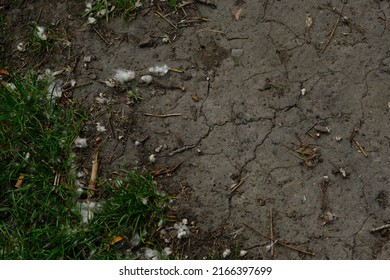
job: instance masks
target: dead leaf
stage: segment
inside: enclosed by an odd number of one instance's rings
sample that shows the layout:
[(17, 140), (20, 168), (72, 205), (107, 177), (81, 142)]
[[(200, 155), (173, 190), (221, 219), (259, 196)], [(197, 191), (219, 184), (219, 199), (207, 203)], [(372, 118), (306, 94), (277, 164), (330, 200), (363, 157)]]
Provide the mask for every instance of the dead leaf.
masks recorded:
[(303, 145), (303, 146), (298, 147), (295, 151), (300, 154), (307, 155), (311, 155), (315, 153), (315, 148), (313, 148), (307, 145)]
[(0, 75), (5, 75), (9, 76), (9, 72), (7, 70), (0, 68)]
[(114, 245), (124, 239), (122, 236), (116, 236), (110, 241), (110, 245)]
[(243, 8), (240, 8), (235, 12), (234, 17), (236, 21), (240, 20), (242, 9)]
[(321, 155), (316, 153), (313, 154), (304, 159), (304, 162), (307, 167), (312, 167), (316, 166), (317, 163)]

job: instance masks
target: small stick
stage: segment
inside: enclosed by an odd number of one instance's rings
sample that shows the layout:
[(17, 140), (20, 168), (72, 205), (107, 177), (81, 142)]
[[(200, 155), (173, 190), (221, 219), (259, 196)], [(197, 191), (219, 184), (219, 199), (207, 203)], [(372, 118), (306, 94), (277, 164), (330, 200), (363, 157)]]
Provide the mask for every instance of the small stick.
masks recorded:
[(321, 51), (321, 53), (323, 53), (329, 44), (334, 35), (336, 29), (342, 16), (343, 11), (345, 3), (344, 0), (342, 6), (342, 7), (335, 25), (334, 26), (328, 38), (328, 40)]
[(108, 46), (112, 45), (111, 44), (107, 42), (107, 41), (102, 35), (96, 28), (92, 26), (93, 29), (99, 36), (106, 44)]
[(91, 178), (90, 176), (89, 189), (93, 192), (95, 189), (96, 191), (96, 182), (98, 170), (99, 165), (98, 160), (98, 151), (97, 149), (94, 153), (93, 158), (92, 165)]
[(82, 87), (93, 84), (92, 82), (88, 82), (86, 83), (77, 85), (66, 88), (65, 88), (62, 90), (69, 91), (74, 90), (74, 89)]
[(172, 26), (176, 29), (178, 29), (178, 27), (174, 24), (172, 22), (159, 12), (157, 10), (155, 13), (166, 21)]
[[(273, 230), (273, 210), (271, 207), (269, 211), (270, 211), (270, 238), (273, 239), (274, 239)], [(273, 258), (274, 254), (274, 246), (271, 246), (271, 258)], [(276, 241), (275, 242), (276, 244)]]
[(39, 15), (36, 21), (37, 26), (38, 25), (42, 15), (43, 9), (40, 9)]
[(358, 147), (366, 158), (368, 157), (368, 156), (364, 149), (356, 139), (353, 139), (353, 140)]
[(215, 4), (209, 0), (196, 0), (194, 1), (200, 4), (204, 4), (203, 5), (211, 7), (211, 8), (215, 9), (217, 8), (216, 4)]
[(61, 176), (58, 172), (57, 174), (56, 172), (53, 185), (56, 186), (58, 186), (60, 182)]
[(244, 180), (245, 182), (246, 176), (245, 178), (241, 178), (239, 182), (235, 184), (234, 183), (231, 187), (231, 189), (230, 193), (232, 193), (236, 191), (242, 184), (243, 186)]
[(191, 1), (183, 3), (179, 5), (178, 4), (178, 8), (182, 8), (188, 5), (190, 5), (194, 3), (194, 1)]
[(178, 73), (184, 73), (184, 70), (172, 68), (169, 68), (170, 71)]
[(172, 167), (165, 168), (151, 171), (152, 175), (155, 176), (166, 174), (168, 174), (172, 173), (179, 167), (182, 162), (181, 162), (177, 164)]
[(291, 148), (289, 147), (285, 144), (283, 144), (288, 150), (292, 152), (292, 154), (301, 160), (305, 161), (304, 160), (306, 159), (298, 155), (296, 151), (295, 151)]
[(203, 32), (213, 32), (223, 34), (225, 35), (226, 33), (222, 31), (211, 29), (204, 28), (196, 30), (196, 33)]
[(229, 41), (234, 40), (246, 40), (250, 38), (248, 37), (230, 37), (226, 39)]
[(257, 233), (267, 239), (273, 242), (275, 242), (277, 241), (277, 244), (281, 244), (280, 245), (292, 250), (305, 254), (313, 256), (315, 256), (315, 254), (311, 252), (301, 250), (297, 248), (291, 246), (285, 243), (280, 241), (280, 240), (276, 240), (272, 239), (266, 235), (258, 231), (249, 225), (245, 223), (243, 223), (243, 224)]
[(156, 114), (148, 113), (144, 113), (145, 116), (158, 117), (162, 118), (171, 117), (180, 116), (183, 114), (179, 113), (165, 114)]
[(175, 150), (169, 153), (169, 156), (172, 156), (178, 153), (180, 153), (186, 150), (191, 149), (195, 147), (195, 145), (190, 145), (192, 146), (185, 146), (181, 148)]
[(371, 233), (383, 230), (384, 229), (388, 229), (390, 228), (390, 224), (386, 224), (379, 227), (373, 228), (370, 230)]

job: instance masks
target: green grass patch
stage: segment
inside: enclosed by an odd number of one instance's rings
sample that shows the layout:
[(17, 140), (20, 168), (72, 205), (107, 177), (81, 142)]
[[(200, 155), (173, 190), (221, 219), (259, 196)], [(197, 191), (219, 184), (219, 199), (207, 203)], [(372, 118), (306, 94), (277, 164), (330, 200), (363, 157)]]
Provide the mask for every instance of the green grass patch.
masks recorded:
[(112, 240), (117, 236), (121, 236), (125, 240), (131, 240), (137, 233), (140, 237), (140, 244), (154, 244), (154, 233), (158, 222), (162, 219), (168, 198), (159, 194), (151, 175), (136, 172), (124, 172), (122, 176), (113, 180), (100, 180), (99, 185), (102, 196), (101, 200), (97, 198), (90, 203), (99, 203), (100, 207), (88, 210), (92, 213), (88, 222), (83, 221), (80, 205), (80, 200), (74, 186), (75, 163), (73, 153), (73, 141), (79, 134), (85, 118), (78, 108), (73, 105), (64, 103), (61, 99), (53, 100), (47, 83), (31, 75), (22, 80), (12, 76), (8, 82), (0, 81), (0, 168), (0, 259), (108, 259), (131, 258), (134, 251), (129, 250), (134, 246), (130, 245), (119, 248)]

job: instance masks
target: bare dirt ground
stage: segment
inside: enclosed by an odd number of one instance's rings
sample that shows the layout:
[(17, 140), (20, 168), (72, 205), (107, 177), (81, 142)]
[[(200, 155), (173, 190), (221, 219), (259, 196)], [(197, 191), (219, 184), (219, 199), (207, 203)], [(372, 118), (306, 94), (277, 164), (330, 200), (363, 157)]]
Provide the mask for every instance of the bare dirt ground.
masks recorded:
[[(7, 40), (2, 43), (6, 50), (4, 61), (14, 69), (72, 69), (61, 77), (65, 81), (70, 74), (78, 83), (66, 93), (67, 98), (82, 104), (90, 118), (81, 136), (88, 139), (89, 149), (76, 151), (81, 166), (89, 171), (97, 137), (104, 139), (100, 145), (101, 173), (110, 178), (119, 170), (138, 167), (154, 171), (160, 188), (176, 197), (173, 213), (179, 221), (184, 217), (193, 223), (190, 238), (178, 240), (174, 245), (177, 256), (193, 259), (220, 258), (225, 249), (230, 248), (234, 254), (227, 257), (238, 257), (239, 250), (247, 250), (246, 259), (390, 259), (389, 228), (371, 232), (371, 228), (390, 223), (389, 189), (390, 159), (390, 43), (390, 1), (365, 1), (252, 0), (206, 1), (195, 1), (173, 10), (163, 5), (140, 9), (132, 21), (117, 17), (90, 26), (82, 15), (85, 8), (84, 1), (26, 1), (18, 8), (9, 1), (1, 0), (2, 12), (12, 29)], [(44, 55), (38, 56), (17, 51), (18, 43), (26, 41), (32, 23), (38, 23), (49, 30), (60, 32), (71, 44), (71, 51), (61, 43)], [(135, 80), (109, 88), (104, 82), (114, 76), (116, 68), (135, 70)], [(149, 73), (149, 68), (165, 64), (172, 70), (162, 76), (154, 75), (152, 83), (145, 84), (140, 77)], [(108, 130), (99, 133), (95, 128), (97, 121)], [(135, 89), (142, 100), (134, 100)], [(153, 153), (156, 159), (153, 164), (148, 159)], [(269, 237), (277, 241), (271, 249)]]

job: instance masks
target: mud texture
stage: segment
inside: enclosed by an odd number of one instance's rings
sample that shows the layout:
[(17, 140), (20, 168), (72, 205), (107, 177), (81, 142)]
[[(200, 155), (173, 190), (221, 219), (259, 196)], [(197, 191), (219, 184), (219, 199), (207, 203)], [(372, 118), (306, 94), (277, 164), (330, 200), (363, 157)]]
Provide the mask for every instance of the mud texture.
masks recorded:
[[(65, 51), (51, 52), (42, 60), (29, 61), (34, 70), (49, 68), (55, 70), (70, 67), (79, 87), (69, 90), (69, 98), (85, 106), (90, 118), (81, 136), (88, 138), (90, 151), (76, 151), (81, 165), (89, 172), (96, 138), (101, 137), (101, 173), (108, 177), (126, 168), (142, 168), (156, 171), (165, 168), (169, 171), (155, 177), (160, 188), (176, 197), (173, 212), (178, 220), (185, 218), (194, 223), (190, 237), (175, 243), (176, 253), (191, 259), (218, 257), (227, 247), (234, 251), (247, 250), (246, 259), (390, 259), (389, 229), (370, 233), (371, 228), (390, 223), (389, 189), (390, 159), (390, 78), (390, 5), (388, 1), (311, 1), (305, 0), (273, 1), (214, 1), (216, 7), (196, 1), (174, 11), (156, 7), (141, 10), (131, 22), (117, 17), (90, 27), (81, 16), (85, 6), (77, 1), (64, 1), (59, 4), (49, 1), (26, 1), (18, 10), (10, 4), (2, 6), (7, 20), (15, 25), (9, 44), (7, 62), (21, 68), (27, 60), (26, 55), (15, 51), (17, 44), (27, 37), (25, 26), (39, 18), (39, 25), (62, 27), (72, 45), (71, 56)], [(120, 68), (134, 70), (137, 76), (133, 81), (111, 88), (104, 83)], [(166, 64), (173, 70), (162, 76), (155, 76), (150, 84), (143, 83), (139, 77), (149, 73), (149, 67)], [(136, 89), (142, 99), (137, 103), (128, 91)], [(105, 126), (108, 131), (101, 133), (96, 132), (96, 121)], [(267, 251), (271, 236), (277, 243)], [(156, 163), (149, 163), (150, 154), (156, 154)], [(109, 101), (100, 105), (96, 97), (105, 98)], [(283, 243), (302, 251), (287, 248)]]

